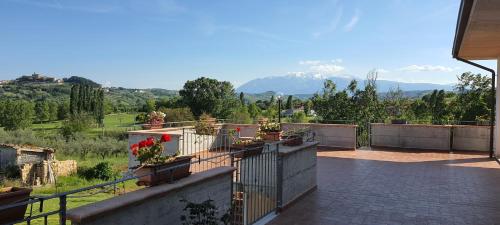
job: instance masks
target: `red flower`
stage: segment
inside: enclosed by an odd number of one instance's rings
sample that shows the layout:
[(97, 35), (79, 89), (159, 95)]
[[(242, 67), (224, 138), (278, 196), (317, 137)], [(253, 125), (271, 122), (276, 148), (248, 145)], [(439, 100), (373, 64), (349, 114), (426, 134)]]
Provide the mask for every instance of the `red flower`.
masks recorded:
[(138, 143), (139, 148), (142, 148), (147, 146), (147, 141), (145, 140), (141, 141)]
[(134, 149), (132, 149), (132, 154), (135, 156), (137, 156), (138, 152), (138, 149), (136, 148)]
[(241, 130), (240, 126), (239, 128), (238, 126), (236, 129), (237, 132), (240, 132)]
[(130, 147), (131, 150), (134, 151), (132, 150), (137, 150), (139, 147), (139, 145), (137, 144), (132, 144)]
[(171, 141), (171, 136), (167, 134), (163, 134), (160, 141), (163, 142), (167, 142)]
[(146, 145), (147, 146), (149, 147), (154, 145), (154, 138), (153, 137), (149, 137), (149, 139), (148, 137), (146, 141), (145, 139)]

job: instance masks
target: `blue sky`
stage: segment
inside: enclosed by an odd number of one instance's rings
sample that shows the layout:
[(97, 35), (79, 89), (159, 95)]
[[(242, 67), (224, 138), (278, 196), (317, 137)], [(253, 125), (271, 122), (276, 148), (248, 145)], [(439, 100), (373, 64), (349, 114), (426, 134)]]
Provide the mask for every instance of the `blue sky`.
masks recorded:
[[(230, 81), (236, 86), (255, 78), (291, 74), (311, 74), (325, 76), (342, 76), (363, 77), (370, 69), (379, 70), (379, 79), (411, 82), (454, 83), (457, 75), (464, 71), (483, 72), (451, 58), (451, 51), (459, 4), (459, 0), (421, 1), (389, 0), (371, 1), (367, 0), (337, 1), (278, 1), (256, 0), (243, 1), (141, 0), (1, 0), (0, 5), (0, 79), (9, 79), (34, 72), (60, 77), (74, 75), (83, 76), (111, 86), (180, 89), (185, 81), (204, 76)], [(495, 69), (496, 62), (480, 62)]]

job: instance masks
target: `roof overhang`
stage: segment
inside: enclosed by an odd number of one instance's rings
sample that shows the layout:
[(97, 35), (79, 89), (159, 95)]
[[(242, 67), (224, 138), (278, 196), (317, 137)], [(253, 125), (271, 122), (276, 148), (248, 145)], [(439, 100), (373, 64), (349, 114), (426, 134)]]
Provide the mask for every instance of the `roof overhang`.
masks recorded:
[(459, 12), (453, 48), (453, 57), (457, 58), (461, 58), (469, 60), (485, 60), (498, 59), (500, 56), (500, 0), (462, 0)]

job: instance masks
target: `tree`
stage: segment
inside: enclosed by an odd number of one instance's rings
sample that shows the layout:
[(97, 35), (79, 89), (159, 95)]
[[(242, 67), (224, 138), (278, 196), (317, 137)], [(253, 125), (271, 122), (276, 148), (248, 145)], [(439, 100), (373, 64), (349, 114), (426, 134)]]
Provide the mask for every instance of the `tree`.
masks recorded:
[(240, 92), (239, 99), (240, 99), (240, 103), (243, 105), (245, 105), (244, 94), (243, 92)]
[(144, 107), (144, 111), (147, 113), (149, 113), (156, 110), (156, 103), (155, 99), (150, 99), (146, 100), (146, 103)]
[(68, 117), (70, 113), (70, 102), (66, 101), (63, 101), (62, 103), (58, 105), (57, 119), (59, 120), (63, 120), (67, 118), (69, 118)]
[(231, 113), (233, 108), (237, 105), (237, 101), (233, 87), (230, 82), (213, 79), (202, 77), (192, 81), (187, 81), (184, 85), (183, 89), (178, 92), (183, 99), (183, 102), (188, 106), (189, 106), (195, 117), (199, 117), (201, 114), (206, 113), (218, 118), (227, 118)]
[(251, 103), (248, 107), (248, 111), (251, 117), (251, 118), (256, 119), (260, 116), (261, 112), (261, 110), (257, 105), (256, 103)]
[(307, 115), (309, 115), (311, 111), (312, 106), (312, 102), (311, 100), (307, 100), (304, 104), (304, 113)]
[(165, 121), (169, 122), (173, 122), (190, 121), (194, 120), (194, 117), (190, 109), (186, 107), (182, 108), (172, 108), (174, 109), (167, 108), (163, 108), (163, 107), (158, 110), (166, 114)]
[(1, 103), (2, 107), (0, 117), (0, 123), (4, 128), (6, 130), (15, 130), (28, 128), (32, 125), (34, 113), (34, 105), (30, 102), (23, 100), (8, 100)]
[(234, 110), (231, 114), (229, 119), (234, 123), (239, 123), (248, 124), (253, 122), (252, 118), (246, 106), (241, 106), (241, 107), (234, 109)]
[(495, 96), (491, 94), (491, 78), (477, 74), (473, 74), (470, 72), (462, 73), (458, 78), (459, 82), (455, 88), (458, 94), (454, 104), (457, 106), (454, 113), (456, 119), (463, 121), (472, 121), (489, 119), (492, 108), (491, 103), (495, 97)]
[(40, 100), (35, 103), (35, 109), (36, 117), (36, 121), (40, 123), (46, 121), (48, 121), (50, 116), (49, 105), (47, 101), (45, 100)]
[(54, 101), (49, 101), (48, 105), (49, 107), (49, 121), (56, 121), (58, 118), (58, 113), (59, 105)]
[(286, 102), (285, 108), (288, 109), (292, 109), (293, 107), (292, 102), (293, 104), (292, 100), (293, 102), (293, 96), (291, 95), (289, 95)]

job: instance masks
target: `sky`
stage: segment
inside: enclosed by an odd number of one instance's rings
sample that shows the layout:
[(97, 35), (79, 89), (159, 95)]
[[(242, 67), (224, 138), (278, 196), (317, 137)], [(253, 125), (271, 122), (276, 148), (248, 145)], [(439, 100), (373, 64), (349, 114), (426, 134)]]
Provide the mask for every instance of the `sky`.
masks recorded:
[[(313, 1), (223, 0), (81, 0), (0, 0), (0, 80), (11, 79), (34, 72), (57, 77), (82, 76), (106, 85), (133, 88), (155, 88), (180, 89), (186, 80), (192, 80), (204, 76), (232, 82), (236, 87), (255, 78), (286, 75), (345, 76), (363, 78), (371, 70), (377, 70), (381, 79), (408, 82), (455, 83), (457, 74), (467, 71), (486, 73), (452, 58), (451, 54), (460, 0), (382, 0), (378, 1), (364, 0)], [(487, 66), (496, 68), (496, 61), (478, 61)]]

